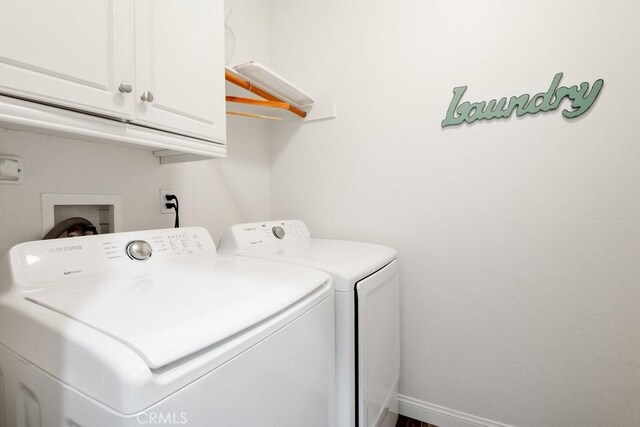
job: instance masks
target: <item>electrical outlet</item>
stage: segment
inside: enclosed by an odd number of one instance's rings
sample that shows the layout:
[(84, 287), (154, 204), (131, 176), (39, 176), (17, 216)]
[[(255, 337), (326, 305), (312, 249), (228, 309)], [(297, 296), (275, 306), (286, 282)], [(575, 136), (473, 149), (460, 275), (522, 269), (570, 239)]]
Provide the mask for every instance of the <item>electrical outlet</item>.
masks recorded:
[(160, 189), (160, 210), (161, 214), (171, 214), (175, 213), (175, 210), (171, 208), (167, 208), (166, 205), (169, 201), (166, 200), (166, 195), (172, 194), (175, 195), (175, 194), (174, 190), (170, 189)]

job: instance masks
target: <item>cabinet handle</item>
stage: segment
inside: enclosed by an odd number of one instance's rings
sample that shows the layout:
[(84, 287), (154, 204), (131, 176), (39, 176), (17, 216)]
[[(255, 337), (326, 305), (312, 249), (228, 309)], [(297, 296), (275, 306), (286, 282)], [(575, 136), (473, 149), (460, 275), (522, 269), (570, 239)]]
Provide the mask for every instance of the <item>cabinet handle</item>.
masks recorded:
[(141, 97), (142, 101), (147, 102), (153, 102), (154, 98), (153, 94), (149, 91), (144, 91)]
[(131, 93), (133, 89), (133, 87), (130, 82), (124, 81), (120, 83), (119, 90), (122, 93)]

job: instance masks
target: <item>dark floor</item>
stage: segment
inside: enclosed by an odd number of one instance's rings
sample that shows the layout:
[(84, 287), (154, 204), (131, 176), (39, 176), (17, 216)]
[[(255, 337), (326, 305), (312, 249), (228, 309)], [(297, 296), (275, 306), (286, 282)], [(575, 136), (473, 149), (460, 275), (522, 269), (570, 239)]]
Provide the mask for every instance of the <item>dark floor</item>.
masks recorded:
[(397, 422), (396, 427), (437, 427), (437, 426), (406, 417), (402, 415), (399, 415), (398, 418)]

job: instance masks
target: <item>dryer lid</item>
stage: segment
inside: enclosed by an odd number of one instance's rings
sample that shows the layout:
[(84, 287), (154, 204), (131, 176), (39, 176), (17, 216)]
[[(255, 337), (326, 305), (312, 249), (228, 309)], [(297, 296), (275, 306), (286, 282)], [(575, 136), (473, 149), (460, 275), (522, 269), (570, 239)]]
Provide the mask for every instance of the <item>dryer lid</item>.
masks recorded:
[(246, 252), (241, 255), (245, 256), (282, 261), (314, 268), (327, 272), (331, 275), (335, 291), (342, 292), (350, 292), (354, 290), (357, 282), (386, 266), (396, 258), (396, 250), (385, 246), (366, 243), (336, 240), (320, 239), (312, 239), (305, 244), (292, 246), (273, 252)]
[(97, 276), (91, 281), (85, 279), (63, 285), (29, 292), (24, 296), (28, 300), (102, 332), (119, 341), (138, 353), (151, 369), (159, 369), (178, 362), (196, 353), (208, 350), (276, 315), (316, 291), (331, 292), (326, 274), (308, 269), (296, 269), (264, 261), (228, 257), (208, 256), (190, 262), (131, 274), (121, 274), (104, 277)]
[[(220, 242), (220, 251), (223, 253), (275, 260), (302, 265), (319, 269), (332, 275), (334, 289), (339, 292), (352, 292), (357, 282), (387, 265), (397, 257), (396, 251), (390, 247), (374, 244), (349, 241), (312, 238), (304, 222), (297, 220), (284, 220), (258, 223), (235, 224), (223, 237)], [(280, 237), (276, 236), (276, 229), (279, 229)]]

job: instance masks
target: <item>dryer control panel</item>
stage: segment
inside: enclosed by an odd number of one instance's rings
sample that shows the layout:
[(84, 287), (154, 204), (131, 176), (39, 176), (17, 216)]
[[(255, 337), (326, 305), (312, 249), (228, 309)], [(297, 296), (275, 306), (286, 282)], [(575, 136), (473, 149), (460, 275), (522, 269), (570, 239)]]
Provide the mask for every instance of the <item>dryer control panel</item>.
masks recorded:
[(273, 221), (239, 224), (232, 226), (230, 231), (221, 239), (219, 246), (219, 252), (238, 254), (238, 253), (256, 251), (275, 251), (307, 244), (311, 238), (309, 231), (303, 221), (299, 220), (282, 220), (280, 221)]

